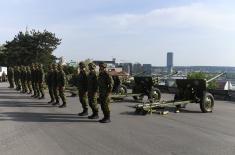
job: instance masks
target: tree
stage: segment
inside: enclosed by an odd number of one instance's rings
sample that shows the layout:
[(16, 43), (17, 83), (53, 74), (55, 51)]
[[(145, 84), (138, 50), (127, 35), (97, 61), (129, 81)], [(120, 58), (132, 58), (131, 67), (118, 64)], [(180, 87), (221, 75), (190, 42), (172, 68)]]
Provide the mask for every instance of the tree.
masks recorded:
[(61, 43), (61, 39), (57, 38), (54, 33), (49, 32), (45, 29), (43, 32), (32, 30), (30, 32), (26, 31), (25, 33), (21, 32), (20, 32), (16, 35), (12, 41), (7, 41), (2, 52), (3, 60), (0, 60), (0, 63), (8, 66), (13, 65), (28, 65), (32, 63), (41, 63), (47, 66), (50, 63), (55, 62), (56, 58), (52, 53), (57, 47)]

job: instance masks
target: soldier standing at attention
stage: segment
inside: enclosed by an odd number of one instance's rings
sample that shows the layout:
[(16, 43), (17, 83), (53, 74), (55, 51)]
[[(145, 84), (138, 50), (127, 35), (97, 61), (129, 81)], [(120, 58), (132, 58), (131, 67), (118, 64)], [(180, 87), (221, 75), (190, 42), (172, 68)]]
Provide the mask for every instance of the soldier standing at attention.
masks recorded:
[(32, 77), (31, 79), (31, 73), (30, 66), (27, 66), (26, 69), (27, 72), (26, 73), (27, 77), (26, 75), (27, 86), (29, 90), (28, 94), (32, 94), (32, 85), (31, 81)]
[(12, 67), (9, 67), (8, 70), (8, 80), (10, 85), (9, 88), (14, 88), (14, 71)]
[(36, 68), (34, 67), (36, 67), (34, 63), (32, 63), (31, 68), (31, 79), (33, 91), (33, 95), (30, 97), (33, 97), (38, 96), (36, 86)]
[(106, 64), (102, 62), (102, 63), (99, 64), (99, 73), (98, 80), (99, 98), (99, 102), (104, 115), (104, 118), (99, 121), (101, 123), (107, 123), (111, 122), (110, 117), (110, 110), (109, 105), (110, 101), (109, 97), (112, 90), (113, 83), (112, 79), (106, 70), (105, 70), (107, 66)]
[(21, 91), (22, 86), (21, 75), (21, 71), (20, 66), (17, 66), (17, 72), (18, 76), (17, 77), (18, 89), (16, 90)]
[(27, 93), (27, 88), (26, 84), (27, 80), (27, 74), (25, 66), (21, 66), (21, 79), (22, 89), (22, 93)]
[(16, 87), (16, 88), (14, 89), (19, 90), (19, 82), (18, 84), (19, 81), (18, 80), (19, 76), (17, 68), (17, 66), (14, 66), (14, 80)]
[(97, 95), (98, 85), (97, 76), (95, 71), (96, 65), (94, 63), (90, 63), (88, 64), (89, 70), (89, 74), (87, 75), (88, 83), (88, 101), (89, 105), (91, 108), (93, 113), (91, 113), (93, 114), (87, 117), (90, 119), (97, 119), (99, 118), (98, 114), (97, 99)]
[(58, 107), (61, 108), (67, 107), (66, 106), (66, 98), (64, 93), (65, 89), (66, 81), (66, 76), (63, 70), (63, 69), (62, 65), (58, 65), (58, 70), (57, 83), (58, 87), (59, 95), (62, 100), (63, 104)]
[(53, 70), (52, 65), (49, 65), (47, 74), (46, 78), (46, 82), (48, 87), (49, 93), (51, 100), (47, 103), (53, 103), (55, 99), (53, 89), (53, 81), (54, 83), (53, 78)]
[(37, 64), (35, 64), (35, 84), (36, 96), (35, 94), (34, 98), (39, 98), (40, 97), (39, 84), (39, 73), (40, 75), (39, 70), (39, 65)]
[(88, 107), (87, 100), (87, 90), (88, 84), (86, 71), (85, 70), (86, 66), (84, 62), (80, 62), (79, 65), (79, 67), (80, 71), (77, 77), (77, 82), (79, 83), (77, 83), (79, 98), (80, 102), (82, 105), (83, 111), (77, 115), (81, 116), (87, 116), (88, 114), (88, 109), (87, 105)]
[(44, 65), (40, 64), (38, 66), (38, 75), (37, 73), (38, 79), (38, 88), (41, 95), (40, 97), (39, 95), (39, 99), (44, 99), (45, 98), (43, 85), (45, 77), (44, 70), (43, 71), (43, 66)]
[(57, 90), (58, 85), (58, 83), (57, 80), (58, 82), (57, 76), (58, 78), (58, 74), (57, 65), (55, 64), (52, 65), (53, 69), (52, 80), (53, 81), (51, 85), (52, 85), (52, 87), (54, 95), (56, 102), (55, 102), (51, 105), (55, 105), (59, 104), (58, 89)]

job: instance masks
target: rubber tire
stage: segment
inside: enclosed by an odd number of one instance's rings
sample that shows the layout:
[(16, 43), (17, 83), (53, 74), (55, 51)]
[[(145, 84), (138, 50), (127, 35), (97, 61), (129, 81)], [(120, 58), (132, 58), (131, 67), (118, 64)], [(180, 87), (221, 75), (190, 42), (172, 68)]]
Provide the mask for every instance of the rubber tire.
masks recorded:
[[(126, 86), (122, 85), (120, 85), (118, 89), (118, 94), (124, 95), (127, 94), (127, 90)], [(121, 92), (121, 90), (122, 88), (124, 92)]]
[[(208, 113), (213, 111), (214, 103), (214, 98), (212, 94), (207, 92), (206, 92), (203, 97), (203, 99), (200, 103), (200, 108), (203, 113)], [(208, 104), (206, 103), (211, 102), (209, 107), (208, 108)]]
[(156, 98), (154, 96), (153, 94), (153, 102), (157, 102), (160, 101), (161, 97), (161, 93), (159, 89), (157, 88), (153, 88), (152, 92), (157, 92), (155, 93), (159, 96)]

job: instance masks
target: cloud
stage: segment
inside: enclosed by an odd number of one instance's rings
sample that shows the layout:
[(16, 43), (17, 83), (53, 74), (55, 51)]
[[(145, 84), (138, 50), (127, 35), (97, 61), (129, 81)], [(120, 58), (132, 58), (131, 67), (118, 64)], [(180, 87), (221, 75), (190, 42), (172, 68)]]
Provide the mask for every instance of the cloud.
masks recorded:
[(165, 8), (157, 9), (141, 14), (119, 14), (107, 16), (101, 16), (97, 18), (101, 23), (108, 24), (111, 28), (126, 30), (136, 28), (142, 29), (145, 28), (159, 28), (157, 27), (164, 28), (198, 28), (213, 29), (227, 31), (235, 31), (235, 13), (225, 13), (221, 10), (213, 9), (207, 6), (202, 3), (194, 3), (194, 4), (182, 6)]

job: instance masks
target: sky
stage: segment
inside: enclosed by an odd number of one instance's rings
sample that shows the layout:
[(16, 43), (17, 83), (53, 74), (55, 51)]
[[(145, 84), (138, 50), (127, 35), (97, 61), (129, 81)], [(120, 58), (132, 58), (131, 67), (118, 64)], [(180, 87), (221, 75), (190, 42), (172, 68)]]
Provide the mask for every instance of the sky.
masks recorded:
[(12, 40), (15, 35), (20, 31), (25, 31), (26, 27), (42, 31), (45, 29), (56, 34), (56, 36), (62, 39), (62, 44), (52, 53), (58, 57), (63, 56), (66, 61), (74, 60), (79, 61), (89, 58), (95, 60), (110, 60), (114, 58), (123, 63), (127, 62), (147, 64), (151, 64), (157, 66), (165, 66), (167, 52), (174, 52), (174, 66), (235, 66), (235, 0), (84, 0), (0, 0), (0, 17), (1, 21), (0, 28), (0, 44), (4, 44), (7, 41)]

